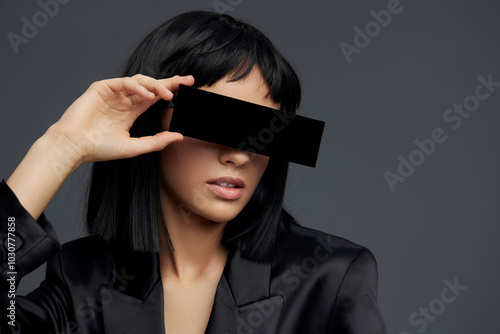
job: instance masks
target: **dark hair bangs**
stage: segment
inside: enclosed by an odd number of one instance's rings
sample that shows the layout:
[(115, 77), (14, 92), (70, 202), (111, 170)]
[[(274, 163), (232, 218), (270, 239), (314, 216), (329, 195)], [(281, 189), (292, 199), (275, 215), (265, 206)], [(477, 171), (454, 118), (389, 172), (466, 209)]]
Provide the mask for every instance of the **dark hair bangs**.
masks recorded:
[(286, 60), (277, 50), (273, 43), (258, 29), (242, 21), (237, 21), (229, 15), (200, 11), (194, 11), (176, 17), (165, 23), (149, 34), (132, 55), (123, 75), (132, 76), (139, 73), (157, 78), (165, 78), (177, 75), (193, 75), (195, 79), (194, 87), (210, 86), (227, 76), (231, 76), (234, 81), (240, 80), (247, 76), (256, 64), (268, 85), (271, 98), (282, 106), (282, 110), (294, 112), (300, 103), (301, 92), (299, 80), (295, 72)]

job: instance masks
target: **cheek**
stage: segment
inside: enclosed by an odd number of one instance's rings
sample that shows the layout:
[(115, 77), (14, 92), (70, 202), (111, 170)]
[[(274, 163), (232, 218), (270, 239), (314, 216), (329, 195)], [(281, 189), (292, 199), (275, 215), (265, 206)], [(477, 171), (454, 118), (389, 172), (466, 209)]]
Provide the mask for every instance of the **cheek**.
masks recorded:
[(254, 162), (256, 171), (262, 175), (265, 171), (269, 163), (270, 158), (267, 156), (260, 155), (256, 155), (253, 162)]
[(189, 180), (194, 168), (197, 166), (196, 160), (196, 154), (194, 154), (181, 142), (176, 143), (172, 143), (161, 152), (161, 166), (164, 179), (177, 180), (181, 182)]
[(254, 191), (262, 177), (268, 165), (269, 161), (269, 157), (265, 156), (257, 155), (252, 162), (251, 175), (252, 179), (255, 180), (254, 185), (255, 186)]
[(166, 184), (171, 186), (176, 185), (177, 191), (189, 190), (195, 185), (206, 179), (210, 174), (213, 163), (213, 153), (201, 146), (195, 144), (191, 138), (185, 137), (183, 141), (170, 144), (161, 153), (161, 166), (163, 179)]

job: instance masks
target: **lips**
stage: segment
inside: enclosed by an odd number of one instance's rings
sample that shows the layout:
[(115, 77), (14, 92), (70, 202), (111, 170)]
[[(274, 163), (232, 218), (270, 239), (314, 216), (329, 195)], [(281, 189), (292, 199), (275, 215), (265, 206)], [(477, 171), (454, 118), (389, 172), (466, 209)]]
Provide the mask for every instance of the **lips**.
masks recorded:
[(231, 200), (238, 199), (242, 195), (245, 184), (243, 180), (236, 178), (231, 177), (222, 177), (208, 181), (207, 186), (218, 196), (222, 198)]
[(211, 184), (215, 184), (226, 187), (231, 188), (244, 188), (245, 184), (243, 180), (239, 178), (229, 177), (231, 176), (227, 176), (225, 177), (221, 177), (208, 181), (207, 183)]

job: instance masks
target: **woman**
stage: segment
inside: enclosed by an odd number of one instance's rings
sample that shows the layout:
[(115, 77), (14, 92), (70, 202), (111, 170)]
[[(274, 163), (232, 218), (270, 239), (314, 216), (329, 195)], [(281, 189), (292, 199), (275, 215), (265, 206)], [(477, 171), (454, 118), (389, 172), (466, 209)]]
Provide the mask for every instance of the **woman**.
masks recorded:
[[(375, 259), (369, 250), (341, 238), (300, 226), (282, 207), (288, 163), (284, 160), (192, 138), (168, 131), (174, 110), (165, 102), (173, 100), (182, 85), (266, 107), (294, 113), (300, 101), (300, 86), (295, 72), (267, 38), (255, 28), (225, 15), (196, 11), (177, 16), (154, 30), (132, 54), (123, 77), (94, 83), (32, 147), (10, 178), (0, 184), (2, 230), (7, 245), (9, 231), (18, 237), (7, 249), (2, 266), (2, 308), (8, 312), (2, 319), (3, 332), (82, 333), (385, 333), (384, 325), (376, 303), (377, 271)], [(42, 211), (69, 174), (86, 162), (95, 162), (88, 202), (87, 223), (90, 236), (69, 243), (60, 248), (56, 235)], [(21, 277), (47, 260), (47, 277), (40, 287), (25, 297), (8, 297)], [(15, 267), (9, 268), (9, 257), (13, 252), (16, 258)]]

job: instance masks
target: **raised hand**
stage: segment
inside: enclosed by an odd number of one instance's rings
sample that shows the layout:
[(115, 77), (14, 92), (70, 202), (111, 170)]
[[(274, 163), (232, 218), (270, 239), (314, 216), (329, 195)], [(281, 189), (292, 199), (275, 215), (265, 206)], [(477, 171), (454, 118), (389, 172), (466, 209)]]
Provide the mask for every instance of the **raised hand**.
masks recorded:
[(192, 76), (175, 77), (159, 80), (142, 75), (136, 75), (132, 77), (104, 80), (93, 83), (84, 94), (77, 99), (65, 112), (60, 119), (49, 128), (32, 146), (20, 164), (6, 182), (29, 213), (36, 219), (38, 218), (67, 177), (80, 166), (87, 162), (111, 160), (131, 157), (162, 149), (169, 144), (183, 139), (182, 134), (165, 131), (151, 136), (131, 139), (129, 131), (136, 118), (160, 99), (169, 100), (173, 99), (173, 92), (177, 90), (180, 84), (190, 86), (195, 82)]
[(67, 151), (67, 163), (74, 164), (75, 168), (86, 162), (109, 160), (132, 157), (148, 152), (161, 150), (170, 143), (184, 139), (180, 133), (161, 132), (153, 136), (148, 136), (137, 138), (130, 138), (129, 130), (137, 117), (160, 99), (169, 100), (173, 99), (173, 93), (181, 84), (191, 86), (195, 79), (191, 76), (176, 76), (171, 78), (159, 80), (139, 74), (132, 77), (120, 78), (99, 81), (92, 84), (85, 93), (70, 106), (58, 121), (50, 127), (46, 134), (51, 138), (56, 146)]

